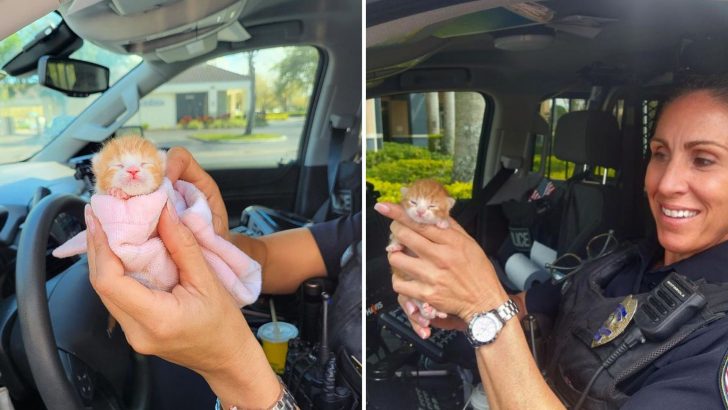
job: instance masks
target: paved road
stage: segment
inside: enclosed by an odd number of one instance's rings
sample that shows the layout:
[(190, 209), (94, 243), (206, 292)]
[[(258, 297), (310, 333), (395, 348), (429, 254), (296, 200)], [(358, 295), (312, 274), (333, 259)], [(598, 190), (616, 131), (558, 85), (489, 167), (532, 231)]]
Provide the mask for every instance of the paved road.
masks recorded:
[[(243, 134), (244, 129), (208, 130), (147, 130), (144, 135), (162, 147), (169, 147), (179, 145), (187, 147), (203, 166), (214, 168), (258, 167), (275, 166), (280, 162), (286, 162), (297, 157), (300, 138), (304, 123), (304, 118), (295, 118), (278, 122), (271, 122), (268, 126), (254, 129), (254, 133), (273, 133), (285, 136), (279, 140), (270, 141), (230, 142), (226, 143), (216, 142), (205, 142), (191, 138), (193, 134), (216, 133), (226, 132)], [(13, 162), (23, 160), (39, 150), (47, 143), (36, 136), (12, 135), (14, 136), (0, 136), (0, 163)]]

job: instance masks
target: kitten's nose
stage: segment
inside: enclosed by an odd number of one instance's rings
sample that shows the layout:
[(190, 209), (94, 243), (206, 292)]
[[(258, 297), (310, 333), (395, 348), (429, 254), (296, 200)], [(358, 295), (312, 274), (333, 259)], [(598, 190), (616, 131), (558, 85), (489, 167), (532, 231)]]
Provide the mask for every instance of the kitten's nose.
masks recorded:
[(423, 209), (417, 209), (417, 215), (421, 217), (425, 214), (425, 210)]
[(130, 166), (132, 167), (129, 167), (125, 170), (133, 177), (135, 177), (138, 172), (140, 171), (138, 167), (134, 166)]

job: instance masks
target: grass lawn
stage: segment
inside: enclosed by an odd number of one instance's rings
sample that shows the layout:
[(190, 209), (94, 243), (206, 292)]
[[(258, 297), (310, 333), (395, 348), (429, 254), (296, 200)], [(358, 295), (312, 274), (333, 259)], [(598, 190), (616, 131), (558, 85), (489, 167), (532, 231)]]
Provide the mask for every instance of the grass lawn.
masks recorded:
[(235, 142), (258, 141), (266, 141), (277, 140), (281, 138), (281, 134), (265, 133), (256, 133), (249, 135), (234, 133), (204, 133), (202, 134), (195, 134), (190, 137), (198, 140), (212, 142)]

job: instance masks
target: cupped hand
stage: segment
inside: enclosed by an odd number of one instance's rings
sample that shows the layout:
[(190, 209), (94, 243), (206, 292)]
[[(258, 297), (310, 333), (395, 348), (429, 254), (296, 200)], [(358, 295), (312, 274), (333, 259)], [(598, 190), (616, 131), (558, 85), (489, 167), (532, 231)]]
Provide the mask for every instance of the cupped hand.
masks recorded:
[(445, 318), (436, 317), (432, 319), (428, 319), (422, 316), (413, 299), (401, 294), (398, 297), (398, 302), (407, 316), (415, 332), (423, 339), (429, 338), (431, 334), (431, 327), (449, 330), (465, 330), (466, 326), (465, 322), (456, 316), (449, 315)]
[(201, 373), (214, 372), (232, 364), (245, 362), (246, 347), (257, 343), (234, 300), (221, 284), (207, 264), (191, 231), (181, 223), (169, 203), (160, 217), (158, 227), (159, 235), (179, 270), (179, 283), (169, 292), (154, 290), (145, 287), (130, 276), (126, 276), (121, 262), (109, 247), (105, 233), (88, 204), (86, 209), (89, 273), (91, 283), (107, 308), (122, 327), (128, 342), (139, 353), (158, 356)]
[(450, 228), (442, 229), (432, 225), (418, 224), (408, 217), (400, 205), (380, 203), (374, 207), (378, 212), (392, 219), (391, 229), (393, 237), (417, 256), (411, 256), (404, 252), (393, 252), (388, 255), (390, 265), (406, 275), (392, 275), (393, 289), (399, 294), (428, 303), (440, 311), (455, 315), (466, 322), (475, 313), (496, 308), (507, 300), (508, 296), (499, 281), (491, 263), (481, 248), (454, 220), (450, 219)]
[(225, 239), (230, 240), (227, 211), (219, 188), (214, 180), (196, 161), (188, 150), (182, 147), (173, 147), (167, 153), (167, 158), (166, 175), (173, 184), (178, 180), (183, 180), (191, 183), (197, 187), (205, 196), (212, 212), (213, 226), (216, 233)]

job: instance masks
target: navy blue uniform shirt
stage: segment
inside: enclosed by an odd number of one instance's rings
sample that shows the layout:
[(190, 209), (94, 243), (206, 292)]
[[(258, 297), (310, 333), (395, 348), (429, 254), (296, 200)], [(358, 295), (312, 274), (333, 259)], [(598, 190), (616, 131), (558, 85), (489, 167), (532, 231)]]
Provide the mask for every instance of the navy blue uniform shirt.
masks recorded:
[[(623, 391), (632, 396), (622, 409), (658, 409), (662, 410), (683, 409), (723, 409), (723, 393), (719, 380), (725, 376), (721, 366), (728, 351), (728, 319), (721, 319), (692, 333), (684, 342), (667, 352), (623, 386)], [(728, 283), (728, 241), (668, 266), (651, 269), (662, 256), (662, 251), (656, 244), (644, 243), (640, 245), (641, 262), (616, 275), (605, 289), (606, 296), (615, 297), (647, 292), (656, 286), (673, 270), (692, 280), (703, 279), (711, 283)], [(557, 314), (561, 288), (548, 283), (528, 290), (526, 304), (529, 312), (553, 315)]]
[(361, 213), (342, 217), (314, 225), (309, 228), (318, 246), (326, 266), (327, 272), (327, 276), (332, 279), (336, 279), (341, 269), (340, 262), (344, 251), (353, 243), (360, 241), (362, 228)]

